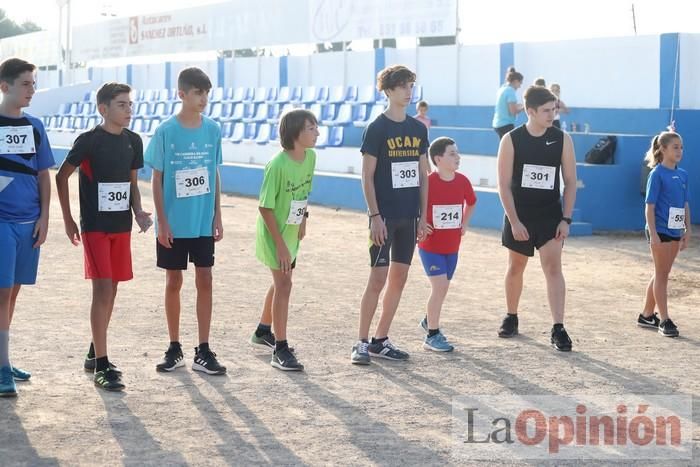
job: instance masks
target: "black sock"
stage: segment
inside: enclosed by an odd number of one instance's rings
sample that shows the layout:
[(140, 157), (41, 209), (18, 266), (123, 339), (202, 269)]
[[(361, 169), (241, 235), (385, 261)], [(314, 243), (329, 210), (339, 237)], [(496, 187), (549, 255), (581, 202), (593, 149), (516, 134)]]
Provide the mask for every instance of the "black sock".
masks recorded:
[(94, 345), (91, 341), (87, 356), (88, 359), (93, 359), (95, 358), (95, 354)]
[(388, 339), (388, 335), (387, 337), (379, 338), (372, 337), (372, 343), (377, 343), (381, 344)]
[(553, 330), (563, 329), (563, 323), (555, 323), (553, 326)]
[(271, 325), (267, 325), (260, 323), (259, 324), (255, 332), (256, 337), (261, 337), (264, 335), (270, 334), (272, 333), (271, 329)]
[(275, 343), (275, 351), (277, 352), (281, 350), (286, 349), (288, 348), (288, 344), (287, 340), (277, 340)]
[(181, 345), (179, 341), (171, 341), (169, 345), (169, 351), (177, 350), (181, 350)]
[(210, 351), (208, 342), (204, 342), (206, 343), (200, 343), (198, 349), (199, 352), (202, 353)]
[(109, 368), (109, 361), (107, 356), (102, 357), (96, 358), (96, 366), (95, 371), (98, 372), (105, 370)]
[(439, 328), (437, 329), (429, 329), (428, 332), (428, 337), (432, 337), (436, 335), (440, 332)]
[(365, 343), (369, 343), (369, 340), (367, 339), (360, 339), (361, 342)]

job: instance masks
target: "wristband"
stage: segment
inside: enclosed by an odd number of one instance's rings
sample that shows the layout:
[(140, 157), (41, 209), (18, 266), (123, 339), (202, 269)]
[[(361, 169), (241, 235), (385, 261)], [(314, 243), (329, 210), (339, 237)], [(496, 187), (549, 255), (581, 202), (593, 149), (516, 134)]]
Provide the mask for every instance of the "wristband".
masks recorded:
[(377, 216), (380, 216), (380, 213), (374, 213), (376, 214), (371, 214), (368, 216), (370, 219)]

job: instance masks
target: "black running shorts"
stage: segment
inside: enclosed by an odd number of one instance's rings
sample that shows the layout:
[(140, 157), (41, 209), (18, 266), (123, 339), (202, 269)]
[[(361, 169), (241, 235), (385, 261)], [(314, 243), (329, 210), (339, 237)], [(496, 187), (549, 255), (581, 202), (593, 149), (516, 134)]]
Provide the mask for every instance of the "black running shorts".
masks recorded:
[(382, 267), (389, 266), (389, 261), (410, 265), (415, 250), (417, 233), (417, 227), (418, 221), (414, 218), (404, 218), (400, 219), (384, 219), (387, 230), (387, 238), (382, 246), (373, 245), (370, 238), (370, 258), (372, 267)]

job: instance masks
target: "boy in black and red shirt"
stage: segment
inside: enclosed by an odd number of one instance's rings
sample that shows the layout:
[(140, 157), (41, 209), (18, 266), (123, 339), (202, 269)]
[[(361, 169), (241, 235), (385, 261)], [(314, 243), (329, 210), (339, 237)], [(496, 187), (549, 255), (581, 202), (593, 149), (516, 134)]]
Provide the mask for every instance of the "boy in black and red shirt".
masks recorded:
[(429, 175), (429, 184), (427, 218), (427, 237), (418, 244), (420, 257), (431, 284), (431, 293), (427, 306), (427, 314), (420, 324), (427, 333), (423, 346), (427, 350), (451, 352), (454, 348), (440, 331), (439, 322), (441, 309), (457, 264), (461, 238), (465, 233), (476, 202), (476, 197), (471, 184), (467, 177), (458, 172), (460, 157), (454, 140), (442, 136), (433, 141), (429, 149), (430, 157), (437, 170)]
[[(57, 189), (67, 236), (74, 245), (83, 242), (86, 279), (92, 280), (92, 302), (90, 315), (93, 341), (84, 364), (84, 370), (94, 372), (94, 382), (97, 387), (111, 391), (124, 390), (120, 370), (107, 358), (107, 331), (113, 308), (119, 282), (131, 280), (133, 276), (132, 270), (130, 241), (132, 226), (132, 212), (143, 233), (152, 223), (149, 213), (143, 211), (137, 177), (138, 169), (143, 168), (143, 146), (140, 136), (127, 129), (131, 117), (132, 105), (129, 85), (114, 82), (104, 84), (97, 93), (98, 108), (104, 123), (78, 136), (56, 176)], [(70, 207), (68, 180), (77, 167), (79, 170), (80, 231), (73, 218)]]

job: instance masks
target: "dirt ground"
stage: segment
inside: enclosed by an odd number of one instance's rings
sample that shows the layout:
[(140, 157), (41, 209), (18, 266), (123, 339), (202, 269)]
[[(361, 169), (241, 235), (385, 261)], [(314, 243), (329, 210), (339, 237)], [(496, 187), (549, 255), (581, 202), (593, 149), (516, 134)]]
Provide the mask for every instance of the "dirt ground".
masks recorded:
[[(186, 272), (180, 333), (188, 366), (166, 376), (154, 370), (168, 344), (163, 305), (164, 273), (155, 267), (155, 241), (152, 232), (133, 235), (135, 280), (121, 285), (109, 334), (110, 358), (124, 370), (125, 392), (114, 394), (97, 390), (81, 365), (90, 340), (89, 313), (90, 283), (83, 279), (82, 247), (72, 247), (65, 236), (59, 206), (54, 192), (48, 241), (42, 251), (38, 284), (21, 291), (11, 332), (11, 354), (14, 364), (33, 372), (32, 382), (19, 384), (19, 398), (0, 400), (0, 465), (441, 465), (452, 464), (451, 400), (455, 396), (471, 394), (680, 394), (694, 397), (694, 459), (657, 465), (699, 465), (700, 349), (700, 238), (696, 233), (690, 248), (679, 257), (671, 277), (670, 306), (682, 337), (670, 340), (634, 325), (652, 265), (642, 234), (616, 234), (570, 239), (565, 246), (564, 269), (567, 285), (567, 328), (575, 344), (572, 354), (557, 353), (549, 347), (550, 319), (542, 274), (536, 257), (527, 271), (520, 318), (520, 336), (506, 341), (495, 336), (505, 310), (502, 283), (506, 254), (497, 231), (473, 229), (464, 238), (458, 268), (443, 310), (442, 326), (457, 348), (451, 355), (424, 352), (419, 324), (430, 288), (416, 256), (390, 337), (412, 355), (409, 363), (374, 361), (370, 367), (355, 367), (349, 361), (351, 347), (356, 339), (359, 301), (369, 272), (364, 214), (313, 206), (295, 274), (288, 335), (307, 371), (291, 374), (272, 369), (269, 353), (251, 348), (247, 341), (258, 321), (261, 302), (272, 277), (254, 257), (255, 200), (230, 196), (223, 197), (225, 237), (217, 246), (211, 345), (230, 372), (224, 377), (205, 376), (190, 370), (196, 338), (193, 271)], [(72, 177), (73, 212), (78, 215), (76, 177)], [(143, 183), (144, 206), (153, 207), (148, 184)], [(541, 465), (540, 460), (516, 465)]]

